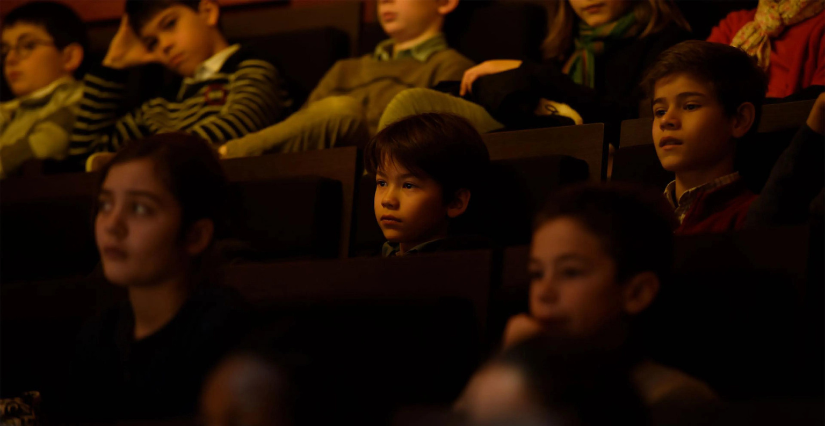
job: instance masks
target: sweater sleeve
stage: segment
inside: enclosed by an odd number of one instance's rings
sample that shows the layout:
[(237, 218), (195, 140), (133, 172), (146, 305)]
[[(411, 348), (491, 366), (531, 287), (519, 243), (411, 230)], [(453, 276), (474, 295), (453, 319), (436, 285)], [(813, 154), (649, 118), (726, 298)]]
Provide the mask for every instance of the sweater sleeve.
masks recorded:
[(193, 133), (212, 143), (219, 144), (263, 129), (281, 119), (289, 104), (288, 94), (282, 88), (282, 83), (276, 68), (265, 60), (249, 59), (240, 63), (228, 87), (227, 102), (219, 113), (204, 118), (187, 129), (188, 133)]
[(445, 59), (436, 71), (432, 87), (443, 81), (462, 81), (465, 71), (473, 66), (473, 62), (456, 51), (450, 49), (445, 52)]
[(0, 147), (0, 178), (14, 172), (27, 161), (33, 159), (55, 159), (60, 160), (65, 158), (68, 150), (70, 133), (74, 120), (73, 105), (66, 105), (51, 113), (48, 117), (34, 125), (27, 135), (14, 142)]
[(825, 154), (825, 141), (822, 135), (815, 132), (807, 125), (803, 125), (794, 137), (791, 143), (778, 159), (760, 195), (750, 206), (745, 224), (748, 227), (781, 226), (806, 222), (811, 201), (822, 189), (825, 182), (825, 173), (822, 167), (822, 159)]
[(755, 14), (755, 10), (742, 10), (731, 12), (716, 25), (712, 30), (706, 41), (729, 45), (738, 31), (747, 23), (753, 20)]
[(813, 48), (813, 54), (819, 54), (816, 57), (816, 66), (815, 73), (809, 86), (821, 86), (825, 85), (825, 41), (823, 41), (823, 37), (825, 37), (825, 26), (820, 26), (812, 35), (809, 43)]
[(601, 92), (593, 88), (575, 83), (556, 63), (539, 64), (525, 60), (519, 68), (512, 70), (479, 78), (474, 84), (473, 92), (477, 96), (476, 101), (487, 109), (495, 118), (509, 126), (518, 121), (518, 117), (524, 114), (532, 114), (540, 97), (569, 105), (580, 114), (587, 123), (613, 121), (634, 118), (638, 113), (638, 84), (646, 67), (650, 65), (663, 50), (689, 38), (689, 33), (673, 25), (667, 29), (638, 41), (639, 45), (633, 50), (638, 51), (642, 47), (645, 53), (640, 56), (641, 65), (635, 73), (629, 73), (626, 87)]
[(343, 67), (343, 60), (338, 60), (322, 78), (313, 90), (308, 97), (304, 107), (312, 102), (316, 102), (329, 96), (336, 86), (339, 79), (340, 79), (339, 75), (342, 71)]
[(88, 73), (84, 79), (84, 90), (70, 140), (69, 153), (71, 157), (81, 159), (96, 151), (115, 151), (126, 140), (144, 137), (144, 132), (141, 125), (141, 116), (139, 108), (119, 118), (117, 111), (125, 96), (127, 71), (113, 69), (101, 66), (97, 69)]

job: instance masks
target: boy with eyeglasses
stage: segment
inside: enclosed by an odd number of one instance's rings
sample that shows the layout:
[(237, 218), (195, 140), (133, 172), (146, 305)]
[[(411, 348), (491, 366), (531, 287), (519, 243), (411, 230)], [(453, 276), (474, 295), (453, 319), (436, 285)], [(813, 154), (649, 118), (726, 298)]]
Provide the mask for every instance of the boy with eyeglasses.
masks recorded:
[(3, 22), (1, 47), (4, 77), (15, 99), (0, 104), (0, 179), (13, 174), (26, 162), (33, 159), (50, 159), (61, 160), (67, 156), (71, 130), (74, 122), (76, 106), (82, 95), (82, 84), (74, 78), (81, 68), (88, 41), (83, 22), (71, 8), (60, 3), (50, 2), (31, 2), (12, 10)]

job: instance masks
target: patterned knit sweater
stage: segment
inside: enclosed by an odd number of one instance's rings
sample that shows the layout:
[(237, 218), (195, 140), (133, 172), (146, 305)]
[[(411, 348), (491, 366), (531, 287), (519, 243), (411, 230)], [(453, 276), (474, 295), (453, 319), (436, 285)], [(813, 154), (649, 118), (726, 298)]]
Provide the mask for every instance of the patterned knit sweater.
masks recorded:
[(69, 154), (80, 160), (95, 152), (116, 151), (127, 141), (165, 132), (183, 131), (197, 135), (215, 144), (220, 144), (267, 127), (283, 118), (291, 102), (278, 72), (274, 66), (242, 48), (226, 60), (218, 72), (203, 81), (187, 78), (164, 89), (161, 96), (148, 100), (134, 110), (120, 117), (115, 113), (124, 96), (126, 72), (103, 67), (87, 74), (84, 80), (84, 91), (71, 138)]

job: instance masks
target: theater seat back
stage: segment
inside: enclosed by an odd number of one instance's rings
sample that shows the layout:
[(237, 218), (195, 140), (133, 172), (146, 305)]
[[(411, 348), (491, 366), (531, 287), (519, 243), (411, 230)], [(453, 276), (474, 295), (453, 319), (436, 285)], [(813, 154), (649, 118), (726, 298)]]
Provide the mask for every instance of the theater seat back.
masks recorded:
[(232, 183), (237, 211), (232, 221), (230, 235), (250, 245), (254, 253), (253, 260), (293, 258), (328, 258), (337, 256), (340, 238), (342, 195), (341, 182), (319, 177), (296, 177), (290, 178), (237, 182)]
[(370, 423), (400, 405), (423, 404), (448, 405), (456, 398), (481, 359), (491, 276), (491, 254), (489, 250), (428, 254), (395, 259), (369, 258), (304, 262), (284, 262), (265, 265), (245, 265), (228, 268), (225, 281), (241, 292), (259, 316), (259, 324), (274, 351), (297, 353), (306, 364), (326, 409), (327, 415), (340, 416), (339, 420), (358, 413), (358, 424)]
[(93, 209), (97, 194), (97, 174), (70, 174), (62, 176), (44, 176), (33, 178), (10, 179), (0, 183), (0, 269), (0, 281), (4, 285), (12, 282), (42, 280), (85, 275), (91, 271), (98, 261), (93, 228)]
[[(489, 237), (494, 243), (506, 245), (524, 244), (530, 240), (532, 218), (553, 190), (561, 186), (588, 180), (588, 164), (582, 160), (562, 155), (541, 156), (493, 161), (490, 170), (481, 185), (482, 189), (473, 194), (467, 213), (458, 225), (463, 233)], [(355, 226), (351, 254), (355, 256), (377, 255), (385, 240), (375, 218), (374, 207), (375, 181), (371, 176), (363, 176), (360, 181), (355, 216)]]

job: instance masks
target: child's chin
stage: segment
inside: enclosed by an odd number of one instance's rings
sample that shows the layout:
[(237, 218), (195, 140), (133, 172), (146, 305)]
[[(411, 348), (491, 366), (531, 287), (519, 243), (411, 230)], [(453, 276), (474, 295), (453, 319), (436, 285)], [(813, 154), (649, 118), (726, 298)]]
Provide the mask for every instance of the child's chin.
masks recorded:
[(669, 172), (676, 172), (682, 168), (680, 167), (682, 162), (672, 158), (666, 158), (660, 161), (663, 169)]
[(393, 243), (399, 243), (403, 240), (403, 236), (400, 234), (396, 232), (390, 231), (389, 232), (385, 231), (383, 233), (384, 237), (388, 242)]

